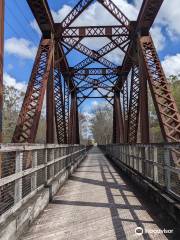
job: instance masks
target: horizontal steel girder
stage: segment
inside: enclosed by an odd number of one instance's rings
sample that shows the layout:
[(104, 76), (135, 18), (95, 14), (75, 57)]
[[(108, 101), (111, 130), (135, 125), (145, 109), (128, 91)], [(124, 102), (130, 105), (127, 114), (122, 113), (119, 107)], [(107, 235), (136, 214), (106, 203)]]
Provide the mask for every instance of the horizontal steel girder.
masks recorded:
[(90, 75), (119, 75), (121, 71), (121, 67), (117, 67), (119, 68), (86, 68), (78, 70), (72, 69), (74, 68), (70, 69), (70, 74), (74, 76), (79, 75), (87, 76)]
[(75, 38), (94, 37), (103, 37), (128, 36), (128, 34), (127, 29), (123, 26), (115, 25), (117, 26), (98, 26), (74, 27), (69, 27), (64, 30), (61, 28), (61, 24), (55, 24), (56, 32), (58, 37), (62, 38), (66, 37), (67, 38)]
[[(131, 29), (131, 38), (127, 51), (127, 53), (124, 58), (122, 65), (122, 71), (127, 73), (128, 74), (133, 64), (132, 60), (133, 59), (128, 56), (132, 56), (133, 58), (133, 53), (135, 46), (136, 41), (134, 41), (137, 36), (137, 33), (143, 34), (148, 33), (152, 25), (153, 24), (159, 10), (164, 0), (144, 0), (137, 19), (137, 22), (134, 23)], [(117, 87), (120, 88), (124, 85), (123, 84), (122, 82), (117, 82)]]

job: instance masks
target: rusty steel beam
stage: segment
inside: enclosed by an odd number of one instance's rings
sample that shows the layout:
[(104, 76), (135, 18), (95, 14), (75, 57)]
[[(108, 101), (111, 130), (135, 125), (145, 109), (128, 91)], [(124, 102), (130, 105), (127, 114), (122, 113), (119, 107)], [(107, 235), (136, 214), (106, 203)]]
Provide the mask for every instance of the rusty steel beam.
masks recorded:
[(58, 144), (67, 144), (66, 124), (65, 114), (65, 110), (63, 94), (63, 87), (61, 75), (60, 69), (60, 65), (59, 63), (55, 65), (54, 72), (54, 93), (55, 109), (55, 113), (56, 129)]
[(123, 83), (124, 81), (123, 90), (122, 88), (123, 100), (123, 114), (124, 130), (124, 142), (127, 142), (128, 128), (128, 119), (129, 115), (128, 117), (129, 109), (129, 86), (128, 79), (126, 77), (122, 77), (121, 80)]
[(150, 140), (149, 125), (149, 115), (148, 106), (149, 108), (148, 102), (148, 98), (147, 79), (146, 74), (144, 70), (143, 59), (139, 49), (138, 49), (139, 67), (140, 86), (140, 133), (141, 143), (148, 144), (149, 144)]
[[(137, 139), (138, 127), (139, 117), (140, 93), (140, 84), (139, 67), (136, 65), (134, 65), (132, 69), (131, 82), (130, 97), (129, 104), (128, 123), (128, 127), (127, 142), (130, 143), (137, 143)], [(142, 103), (144, 103), (143, 100), (142, 98)]]
[(110, 26), (86, 26), (70, 27), (66, 28), (61, 34), (61, 24), (56, 23), (55, 25), (58, 34), (58, 31), (61, 36), (61, 38), (79, 38), (83, 39), (85, 37), (107, 37), (128, 36), (129, 34), (128, 32), (127, 34), (127, 29), (123, 26), (122, 25)]
[[(82, 69), (89, 65), (95, 61), (100, 61), (103, 65), (108, 67), (110, 68), (114, 68), (118, 67), (114, 64), (103, 58), (103, 56), (104, 56), (113, 50), (117, 48), (117, 44), (114, 44), (111, 40), (111, 42), (107, 44), (96, 52), (92, 50), (88, 51), (86, 51), (86, 55), (85, 53), (85, 49), (81, 49), (81, 45), (75, 49), (79, 50), (79, 48), (86, 56), (88, 53), (89, 57), (87, 57), (87, 58), (76, 65), (75, 64), (74, 69)], [(118, 43), (119, 48), (122, 48), (127, 45), (129, 41), (129, 37), (127, 37), (121, 36), (123, 37), (119, 37), (116, 39)], [(68, 39), (67, 41), (69, 41)]]
[(35, 141), (38, 125), (42, 108), (45, 91), (47, 86), (47, 82), (49, 78), (52, 64), (53, 52), (53, 41), (48, 39), (42, 39), (40, 43), (34, 64), (24, 100), (13, 136), (12, 141), (14, 143), (21, 143), (25, 142), (32, 143)]
[[(112, 1), (108, 0), (98, 1), (106, 8), (107, 8), (110, 13), (115, 17), (116, 17), (119, 22), (126, 28), (127, 36), (129, 36), (129, 26), (130, 22), (129, 21), (126, 17), (117, 7)], [(84, 61), (79, 64), (75, 66), (75, 68), (84, 67), (88, 65), (95, 61), (102, 59), (100, 58), (102, 57), (117, 47), (117, 44), (115, 44), (112, 42), (101, 48), (95, 55), (95, 52), (90, 53), (90, 58), (85, 59)], [(118, 43), (120, 48), (123, 48), (123, 44), (126, 44), (127, 46), (127, 37), (123, 36), (119, 39)], [(87, 52), (87, 48), (85, 48), (79, 43), (76, 47), (76, 49), (81, 51), (82, 52), (86, 55), (89, 54), (89, 49)], [(72, 46), (76, 44), (72, 43), (70, 44), (70, 40), (68, 40), (64, 38), (64, 41), (69, 44)], [(103, 65), (108, 66), (105, 64), (107, 63), (103, 61), (103, 63), (101, 62)], [(117, 39), (118, 41), (118, 38)]]
[[(47, 0), (35, 1), (37, 0), (27, 0), (28, 3), (35, 18), (40, 29), (42, 33), (44, 38), (52, 38), (52, 36), (56, 36), (55, 30), (55, 26), (53, 18), (48, 4)], [(60, 54), (59, 59), (61, 59), (60, 64), (61, 62), (61, 70), (64, 77), (66, 80), (66, 76), (64, 76), (64, 72), (69, 72), (69, 66), (61, 43), (58, 44)], [(70, 89), (74, 89), (74, 87), (75, 87), (73, 82), (70, 82), (69, 85)]]
[(66, 82), (64, 79), (64, 104), (65, 118), (66, 134), (67, 144), (69, 141), (69, 120), (70, 110), (69, 112), (70, 108), (70, 94), (69, 81), (69, 77), (67, 77)]
[[(28, 3), (41, 30), (43, 35), (43, 39), (39, 48), (32, 74), (13, 138), (13, 141), (22, 142), (34, 142), (36, 133), (45, 90), (48, 83), (47, 100), (47, 142), (54, 142), (54, 114), (55, 116), (58, 143), (79, 143), (78, 106), (78, 99), (82, 99), (80, 105), (86, 98), (95, 98), (90, 94), (95, 90), (99, 93), (98, 98), (105, 98), (111, 105), (114, 98), (113, 111), (113, 140), (115, 143), (124, 142), (131, 142), (135, 143), (137, 140), (138, 118), (140, 110), (142, 143), (148, 143), (149, 139), (148, 124), (148, 106), (147, 79), (148, 79), (164, 138), (168, 141), (178, 141), (180, 136), (180, 121), (174, 101), (170, 93), (164, 76), (155, 50), (151, 39), (148, 34), (161, 5), (164, 0), (144, 0), (136, 22), (130, 22), (129, 20), (111, 0), (98, 0), (116, 19), (120, 24), (116, 26), (86, 26), (72, 27), (71, 25), (77, 18), (94, 0), (80, 0), (77, 4), (62, 22), (55, 24), (50, 11), (47, 0), (36, 1), (34, 0), (27, 0)], [(111, 41), (97, 51), (92, 50), (79, 42), (85, 37), (108, 37)], [(106, 59), (105, 55), (117, 48), (121, 49), (125, 54), (122, 67), (117, 67), (117, 65)], [(88, 57), (70, 69), (66, 56), (74, 48)], [(127, 77), (132, 67), (132, 74), (130, 98), (130, 105), (128, 93), (129, 91)], [(85, 68), (94, 62), (98, 62), (107, 68), (100, 69), (94, 68)], [(123, 87), (123, 112), (121, 111), (120, 92)], [(98, 79), (91, 79), (88, 75), (103, 75)], [(48, 48), (42, 47), (43, 41), (47, 41)], [(61, 74), (65, 83), (62, 84)], [(56, 44), (55, 51), (51, 49)], [(53, 53), (56, 57), (54, 62)], [(118, 77), (115, 81), (111, 79)], [(62, 92), (64, 86), (64, 97)], [(90, 90), (88, 95), (86, 90)], [(102, 94), (101, 89), (105, 90)], [(65, 53), (64, 48), (68, 51)], [(111, 95), (113, 91), (114, 96)]]
[(71, 25), (78, 17), (94, 0), (80, 0), (72, 10), (65, 18), (61, 23), (62, 27), (63, 28), (65, 29)]
[(108, 0), (98, 0), (98, 2), (104, 6), (112, 15), (113, 16), (117, 19), (117, 21), (121, 23), (127, 30), (127, 32), (129, 31), (129, 27), (130, 23), (129, 19), (125, 16), (122, 12), (113, 2), (114, 1)]
[(77, 95), (76, 91), (72, 91), (74, 92), (71, 92), (71, 106), (70, 117), (69, 134), (69, 144), (78, 144), (80, 143), (79, 132), (79, 127), (78, 114), (78, 110)]
[[(143, 60), (143, 66), (149, 85), (151, 93), (154, 103), (159, 121), (162, 133), (165, 141), (170, 142), (180, 142), (180, 115), (174, 99), (172, 95), (171, 90), (166, 78), (159, 59), (152, 40), (151, 35), (139, 38), (140, 56)], [(179, 163), (180, 165), (180, 158)]]
[(2, 123), (3, 106), (3, 66), (4, 50), (4, 0), (1, 0), (0, 3), (0, 143), (2, 143), (2, 128), (3, 130)]
[[(106, 52), (106, 53), (99, 50), (100, 51), (95, 51), (90, 49), (84, 45), (79, 42), (76, 46), (76, 41), (77, 43), (78, 39), (68, 38), (64, 38), (63, 41), (65, 43), (70, 46), (70, 47), (75, 46), (74, 48), (78, 51), (89, 57), (89, 61), (91, 62), (87, 64), (89, 65), (91, 63), (95, 61), (97, 61), (103, 65), (109, 68), (113, 68), (117, 67), (117, 66), (105, 58), (103, 56), (112, 50), (108, 49), (110, 50)], [(74, 68), (76, 68), (75, 66)]]
[(73, 76), (80, 75), (86, 76), (91, 75), (118, 75), (121, 71), (121, 67), (117, 67), (119, 68), (112, 68), (114, 69), (110, 68), (86, 68), (78, 70), (73, 69), (75, 68), (70, 69), (70, 72)]
[(52, 33), (53, 31), (54, 33), (54, 23), (52, 15), (50, 10), (48, 4), (47, 0), (39, 0), (41, 1), (33, 0), (27, 0), (27, 2), (35, 18), (42, 33), (44, 38), (50, 38)]
[(60, 68), (63, 76), (70, 90), (73, 90), (75, 87), (74, 83), (72, 79), (73, 78), (69, 78), (70, 74), (70, 70), (65, 54), (62, 46), (59, 42), (58, 44), (58, 49), (59, 55), (59, 59), (61, 59), (61, 61), (56, 60), (55, 64), (61, 63), (60, 64)]
[(47, 83), (46, 100), (46, 143), (52, 144), (55, 143), (55, 139), (54, 136), (55, 130), (54, 121), (55, 113), (54, 108), (55, 110), (54, 99), (54, 55), (52, 59), (52, 64), (49, 78)]
[(162, 4), (164, 0), (144, 0), (140, 10), (140, 12), (137, 19), (137, 27), (136, 25), (137, 30), (141, 31), (141, 35), (146, 35), (148, 34), (150, 29), (152, 26), (157, 15)]
[[(127, 48), (127, 53), (124, 58), (122, 65), (122, 71), (127, 73), (128, 74), (133, 64), (132, 58), (128, 57), (131, 56), (133, 57), (134, 50), (136, 43), (137, 34), (139, 33), (143, 34), (147, 34), (149, 31), (155, 19), (162, 4), (164, 0), (144, 0), (142, 5), (136, 22), (132, 22), (132, 24), (131, 31), (132, 29), (131, 36), (131, 40), (128, 49)], [(121, 88), (122, 88), (122, 83), (118, 82), (117, 81), (116, 87)]]
[(124, 141), (124, 131), (123, 120), (121, 107), (120, 98), (120, 93), (119, 91), (115, 91), (114, 96), (113, 113), (113, 143), (117, 144), (119, 143), (123, 143)]

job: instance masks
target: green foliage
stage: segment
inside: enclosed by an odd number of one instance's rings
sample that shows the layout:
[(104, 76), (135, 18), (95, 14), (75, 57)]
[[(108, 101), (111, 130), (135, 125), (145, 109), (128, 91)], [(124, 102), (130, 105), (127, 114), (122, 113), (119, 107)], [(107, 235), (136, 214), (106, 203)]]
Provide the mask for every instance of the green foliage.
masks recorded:
[(171, 75), (168, 80), (169, 80), (169, 81), (171, 85), (172, 93), (174, 97), (179, 111), (180, 111), (180, 75), (177, 76)]
[(4, 99), (3, 105), (4, 103), (3, 110), (3, 141), (4, 143), (8, 143), (11, 142), (12, 137), (17, 120), (18, 116), (18, 113), (24, 97), (24, 93), (21, 91), (12, 86), (4, 86)]

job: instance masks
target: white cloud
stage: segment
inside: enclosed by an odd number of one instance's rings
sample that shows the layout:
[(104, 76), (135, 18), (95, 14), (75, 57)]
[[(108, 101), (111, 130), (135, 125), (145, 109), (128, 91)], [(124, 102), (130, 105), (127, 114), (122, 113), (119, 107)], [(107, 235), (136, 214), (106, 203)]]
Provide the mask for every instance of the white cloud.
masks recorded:
[[(87, 26), (92, 25), (90, 26), (105, 25), (113, 25), (118, 24), (118, 22), (100, 3), (96, 2), (95, 3), (90, 5), (73, 23), (72, 26)], [(142, 0), (134, 0), (134, 4), (130, 3), (129, 4), (127, 0), (112, 0), (126, 16), (131, 20), (136, 20), (138, 15), (138, 13), (142, 3)], [(163, 49), (165, 44), (165, 38), (160, 28), (161, 27), (156, 26), (152, 29), (152, 33), (154, 40), (155, 44), (158, 48), (159, 51)], [(73, 8), (68, 5), (63, 5), (63, 7), (56, 12), (52, 10), (52, 14), (55, 21), (56, 22), (61, 22)], [(95, 41), (95, 39), (89, 39), (85, 38), (87, 39), (83, 39), (82, 43), (86, 45), (90, 48), (95, 49), (101, 48), (103, 45), (107, 44), (108, 40), (104, 38), (100, 39), (97, 40), (99, 41)], [(115, 51), (112, 55), (112, 52), (108, 57), (110, 56), (110, 59), (116, 59), (116, 62), (120, 62), (122, 56), (118, 56), (119, 52)]]
[(26, 39), (22, 38), (17, 39), (19, 38), (11, 37), (13, 38), (6, 39), (5, 42), (5, 51), (9, 54), (11, 54), (20, 57), (24, 59), (34, 59), (35, 56), (37, 51), (37, 48), (33, 43)]
[(4, 84), (7, 86), (12, 86), (21, 91), (24, 91), (24, 93), (27, 87), (27, 85), (25, 83), (21, 82), (19, 82), (13, 77), (7, 73), (5, 72), (3, 77), (4, 81)]
[(163, 61), (162, 60), (162, 65), (164, 70), (167, 77), (171, 75), (176, 75), (180, 74), (180, 53), (175, 54), (177, 55), (168, 56), (167, 55)]
[[(97, 2), (94, 2), (96, 3), (90, 5), (74, 22), (72, 25), (89, 26), (89, 25), (93, 26), (100, 25), (105, 25), (118, 24), (118, 22), (101, 4)], [(134, 20), (137, 18), (138, 12), (139, 9), (135, 6), (127, 2), (127, 0), (115, 0), (113, 1), (129, 19)], [(73, 8), (65, 4), (63, 7), (56, 12), (52, 10), (52, 14), (55, 22), (61, 22)]]
[(72, 7), (68, 5), (64, 4), (66, 5), (62, 5), (64, 6), (56, 12), (57, 11), (51, 10), (51, 12), (55, 22), (61, 22), (69, 13), (72, 9)]
[[(162, 31), (162, 27), (165, 27), (166, 34), (168, 34), (172, 41), (177, 40), (177, 38), (180, 34), (180, 29), (179, 25), (180, 15), (179, 0), (175, 0), (171, 1), (164, 1), (153, 26), (151, 32), (155, 45), (159, 51), (163, 50), (166, 43), (166, 39)], [(118, 22), (100, 3), (96, 2), (88, 7), (74, 22), (72, 25), (88, 26), (89, 25), (93, 26), (98, 25), (109, 25), (118, 24)], [(131, 20), (137, 20), (138, 13), (142, 4), (142, 0), (134, 0), (133, 4), (128, 2), (127, 0), (112, 0), (126, 16)], [(67, 15), (72, 9), (72, 7), (66, 4), (56, 12), (51, 10), (55, 22), (61, 22)], [(95, 41), (95, 39), (89, 39), (87, 38), (82, 41), (83, 44), (87, 44), (88, 48), (96, 49), (100, 48), (107, 43), (108, 40), (104, 38)], [(122, 56), (119, 55), (119, 51), (117, 50), (107, 56), (109, 60), (115, 60), (116, 63), (121, 62)], [(35, 21), (30, 25), (39, 33), (40, 33), (39, 29)]]
[(41, 31), (38, 25), (36, 20), (35, 19), (30, 23), (30, 27), (31, 26), (33, 30), (35, 30), (38, 34), (40, 37), (42, 35)]
[[(156, 19), (154, 23), (165, 27), (167, 32), (172, 40), (177, 39), (176, 37), (180, 35), (180, 29), (179, 25), (180, 17), (180, 13), (179, 0), (168, 0), (164, 1), (160, 9)], [(134, 0), (134, 5), (135, 3), (136, 8), (140, 8), (141, 4), (142, 4), (142, 0)]]
[(93, 106), (91, 107), (97, 107), (99, 103), (95, 100), (96, 101), (93, 101), (91, 105)]
[(118, 48), (115, 49), (111, 51), (111, 52), (106, 55), (105, 54), (105, 58), (109, 60), (110, 61), (111, 61), (119, 66), (120, 65), (121, 65), (125, 54)]
[[(179, 35), (180, 35), (180, 29), (179, 25), (180, 17), (180, 13), (179, 0), (165, 0), (167, 1), (163, 1), (163, 3), (160, 9), (156, 19), (155, 22), (155, 24), (162, 27), (163, 25), (165, 28), (167, 33), (171, 39), (172, 41), (177, 40)], [(142, 0), (134, 0), (136, 8), (140, 8), (141, 4), (142, 4)]]
[(170, 1), (164, 1), (160, 10), (158, 16), (156, 20), (156, 22), (161, 24), (162, 25), (166, 27), (166, 30), (169, 35), (173, 41), (174, 39), (174, 38), (180, 35), (180, 29), (179, 25), (180, 17), (180, 13), (179, 0), (172, 0)]
[(165, 46), (166, 39), (164, 35), (163, 36), (162, 31), (160, 27), (156, 26), (151, 29), (151, 34), (154, 41), (155, 46), (158, 50), (159, 51), (163, 50)]

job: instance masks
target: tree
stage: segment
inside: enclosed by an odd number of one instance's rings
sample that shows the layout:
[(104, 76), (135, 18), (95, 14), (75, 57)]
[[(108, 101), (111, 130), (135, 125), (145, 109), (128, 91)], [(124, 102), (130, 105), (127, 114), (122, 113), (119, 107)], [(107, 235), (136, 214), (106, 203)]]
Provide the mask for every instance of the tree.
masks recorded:
[(24, 92), (21, 91), (12, 86), (4, 86), (4, 97), (3, 116), (3, 141), (4, 143), (8, 143), (11, 142), (12, 137), (17, 120), (19, 111), (24, 97)]
[(113, 120), (112, 113), (112, 107), (106, 104), (104, 105), (98, 105), (93, 111), (93, 117), (91, 121), (91, 130), (93, 134), (93, 136), (95, 140), (98, 144), (108, 144), (112, 142), (112, 124), (113, 126), (112, 118)]

